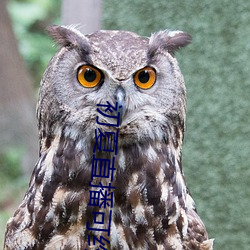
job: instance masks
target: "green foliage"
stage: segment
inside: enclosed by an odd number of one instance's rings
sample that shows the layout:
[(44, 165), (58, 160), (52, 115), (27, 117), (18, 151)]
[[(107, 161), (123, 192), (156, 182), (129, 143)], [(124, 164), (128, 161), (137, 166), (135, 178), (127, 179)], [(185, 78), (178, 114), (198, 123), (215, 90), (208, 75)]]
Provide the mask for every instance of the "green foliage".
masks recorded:
[(143, 35), (148, 35), (160, 29), (179, 29), (189, 32), (193, 37), (193, 43), (179, 52), (177, 56), (186, 81), (188, 97), (187, 116), (187, 121), (183, 157), (183, 164), (188, 186), (197, 204), (198, 210), (207, 227), (210, 237), (215, 239), (215, 249), (222, 249), (233, 250), (238, 249), (245, 250), (249, 249), (250, 241), (250, 231), (249, 227), (250, 221), (249, 199), (250, 195), (249, 183), (250, 175), (249, 160), (250, 142), (249, 138), (250, 132), (250, 103), (249, 99), (250, 89), (250, 62), (249, 58), (250, 52), (250, 2), (243, 0), (236, 1), (224, 0), (219, 1), (213, 0), (198, 1), (190, 0), (184, 1), (178, 0), (160, 1), (139, 0), (135, 1), (129, 0), (120, 1), (118, 5), (114, 0), (104, 0), (103, 23), (106, 29), (119, 29), (135, 31)]
[(47, 26), (55, 23), (59, 23), (60, 5), (62, 1), (40, 0), (10, 0), (8, 7), (11, 18), (12, 18), (13, 26), (18, 42), (19, 49), (37, 85), (39, 83), (44, 70), (46, 67), (51, 57), (55, 52), (55, 47), (53, 49), (51, 39), (47, 35), (45, 30)]
[[(42, 75), (51, 57), (55, 52), (56, 48), (53, 48), (51, 39), (46, 34), (45, 30), (48, 25), (55, 23), (59, 23), (60, 7), (61, 1), (41, 0), (8, 0), (8, 8), (12, 21), (13, 27), (18, 43), (19, 50), (25, 61), (29, 70), (33, 77), (35, 83), (38, 87)], [(9, 150), (0, 154), (0, 186), (1, 190), (0, 197), (0, 246), (2, 246), (6, 222), (13, 214), (20, 202), (27, 187), (28, 180), (22, 176), (21, 165), (21, 159), (24, 153), (18, 148), (10, 148)]]
[(21, 164), (22, 150), (18, 148), (11, 148), (6, 151), (0, 154), (0, 171), (1, 175), (0, 182), (0, 187), (2, 187), (7, 183), (12, 181), (18, 178), (22, 173), (21, 168)]

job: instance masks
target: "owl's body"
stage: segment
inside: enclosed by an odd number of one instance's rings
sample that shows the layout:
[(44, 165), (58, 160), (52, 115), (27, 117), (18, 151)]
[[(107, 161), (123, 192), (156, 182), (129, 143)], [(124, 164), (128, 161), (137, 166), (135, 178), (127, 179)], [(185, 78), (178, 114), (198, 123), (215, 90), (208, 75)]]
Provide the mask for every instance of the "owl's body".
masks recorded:
[[(8, 222), (5, 241), (5, 249), (133, 249), (181, 249), (212, 249), (213, 241), (208, 239), (205, 227), (196, 212), (193, 201), (187, 189), (182, 170), (181, 155), (183, 135), (184, 131), (186, 98), (184, 82), (174, 55), (175, 50), (188, 44), (191, 39), (187, 33), (165, 31), (154, 34), (150, 39), (141, 37), (133, 33), (124, 31), (101, 31), (85, 36), (73, 28), (52, 26), (50, 30), (51, 35), (62, 47), (50, 62), (42, 80), (37, 111), (40, 137), (40, 157), (32, 176), (28, 190), (23, 201), (14, 215)], [(101, 177), (93, 174), (93, 158), (114, 161), (113, 176)], [(104, 141), (104, 137), (96, 137), (97, 131), (117, 135), (116, 145), (117, 151), (98, 148), (96, 138), (101, 138), (100, 143)], [(90, 204), (94, 193), (100, 195), (100, 191), (106, 191), (109, 202), (105, 205)], [(112, 112), (107, 111), (107, 116), (101, 116), (98, 107), (108, 102), (114, 106), (118, 103), (118, 108)], [(114, 117), (120, 114), (120, 118), (116, 126), (109, 125), (114, 123)], [(97, 172), (101, 173), (101, 162), (97, 165)]]

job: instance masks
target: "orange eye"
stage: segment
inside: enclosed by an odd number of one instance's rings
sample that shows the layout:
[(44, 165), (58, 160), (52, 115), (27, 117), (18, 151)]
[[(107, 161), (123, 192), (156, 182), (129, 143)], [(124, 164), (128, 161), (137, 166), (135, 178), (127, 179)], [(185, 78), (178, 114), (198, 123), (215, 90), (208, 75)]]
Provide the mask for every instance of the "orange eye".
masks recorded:
[(79, 83), (83, 86), (87, 88), (92, 88), (96, 86), (100, 83), (101, 83), (103, 79), (103, 75), (101, 71), (98, 69), (92, 66), (88, 65), (82, 65), (78, 70), (77, 76)]
[(134, 82), (139, 88), (143, 89), (147, 89), (151, 88), (154, 84), (156, 80), (156, 73), (154, 69), (150, 67), (146, 67), (136, 72), (134, 76)]

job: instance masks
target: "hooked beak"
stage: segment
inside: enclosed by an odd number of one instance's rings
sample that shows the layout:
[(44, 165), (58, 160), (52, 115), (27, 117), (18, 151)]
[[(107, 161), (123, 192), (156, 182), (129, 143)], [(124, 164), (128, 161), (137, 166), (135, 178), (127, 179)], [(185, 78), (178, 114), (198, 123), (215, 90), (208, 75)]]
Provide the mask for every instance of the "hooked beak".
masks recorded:
[(123, 119), (125, 108), (125, 99), (126, 95), (124, 89), (120, 86), (119, 86), (116, 91), (115, 94), (115, 98), (118, 105), (118, 110), (116, 111), (120, 113), (119, 126), (121, 125)]

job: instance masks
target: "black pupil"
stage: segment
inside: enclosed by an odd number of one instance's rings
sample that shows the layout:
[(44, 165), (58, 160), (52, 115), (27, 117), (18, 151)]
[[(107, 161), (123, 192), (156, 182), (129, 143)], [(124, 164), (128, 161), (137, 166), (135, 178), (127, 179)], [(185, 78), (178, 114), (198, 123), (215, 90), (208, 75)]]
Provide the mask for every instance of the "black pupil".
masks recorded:
[(95, 81), (96, 77), (96, 72), (93, 70), (89, 68), (87, 68), (84, 74), (84, 77), (86, 81), (91, 82)]
[(141, 83), (147, 83), (149, 81), (150, 77), (150, 76), (147, 70), (143, 70), (145, 71), (140, 72), (138, 78), (139, 79)]

